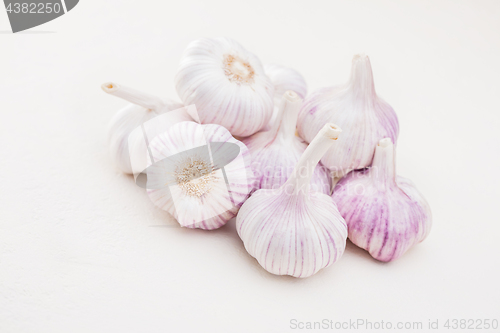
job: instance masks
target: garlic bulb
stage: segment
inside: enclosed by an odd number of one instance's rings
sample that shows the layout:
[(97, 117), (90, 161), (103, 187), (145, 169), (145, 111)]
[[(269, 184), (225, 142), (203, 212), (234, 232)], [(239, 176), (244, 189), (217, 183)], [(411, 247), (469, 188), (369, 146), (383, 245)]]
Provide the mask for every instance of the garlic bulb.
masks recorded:
[(215, 124), (203, 125), (192, 122), (182, 122), (172, 126), (165, 132), (159, 135), (150, 142), (151, 165), (147, 170), (147, 181), (148, 195), (154, 204), (174, 216), (183, 227), (211, 230), (222, 226), (235, 215), (252, 190), (253, 176), (250, 160), (250, 153), (244, 144), (234, 139), (224, 127)]
[[(303, 142), (295, 134), (297, 118), (299, 110), (302, 104), (302, 100), (294, 91), (288, 91), (282, 96), (277, 119), (269, 131), (259, 132), (243, 140), (243, 141), (250, 151), (252, 156), (252, 166), (257, 182), (256, 189), (276, 189), (282, 186), (290, 176), (294, 167), (307, 147), (307, 144)], [(318, 164), (315, 169), (311, 181), (311, 185), (314, 191), (322, 192), (326, 194), (330, 194), (330, 188), (327, 170)]]
[(355, 55), (352, 61), (351, 78), (345, 86), (323, 88), (313, 93), (305, 100), (298, 119), (298, 133), (305, 141), (310, 142), (326, 122), (333, 122), (342, 127), (344, 134), (332, 148), (321, 160), (324, 166), (330, 169), (335, 178), (341, 177), (351, 170), (359, 169), (369, 166), (373, 158), (373, 148), (381, 138), (388, 137), (395, 143), (398, 136), (399, 126), (397, 117), (391, 106), (376, 95), (371, 66), (369, 59), (366, 55)]
[(310, 191), (309, 183), (318, 162), (341, 132), (339, 128), (332, 124), (326, 124), (303, 153), (291, 176), (280, 189), (259, 189), (244, 203), (239, 212), (236, 221), (237, 231), (248, 253), (257, 259), (260, 265), (271, 273), (279, 275), (290, 275), (296, 277), (307, 277), (330, 265), (339, 259), (345, 250), (347, 234), (347, 227), (332, 198), (322, 193)]
[(388, 262), (398, 258), (414, 245), (420, 242), (428, 235), (431, 225), (431, 213), (429, 205), (421, 194), (417, 190), (410, 180), (396, 176), (395, 165), (395, 150), (390, 138), (381, 139), (376, 147), (372, 167), (368, 169), (352, 172), (340, 180), (334, 190), (333, 197), (348, 225), (349, 237), (353, 243), (369, 252), (371, 256), (378, 260)]
[(283, 94), (290, 90), (295, 92), (300, 98), (304, 99), (307, 93), (307, 85), (302, 75), (294, 69), (275, 64), (269, 64), (264, 66), (265, 73), (270, 79), (274, 87), (274, 107), (273, 114), (267, 128), (271, 129), (278, 116), (279, 108)]
[(273, 96), (274, 88), (270, 80), (265, 74), (259, 59), (235, 41), (227, 38), (203, 38), (190, 43), (183, 56), (175, 79), (178, 93), (185, 105), (195, 104), (202, 124), (212, 123), (224, 126), (234, 135), (244, 137), (251, 135), (262, 129), (270, 120), (273, 110)]
[(304, 99), (307, 93), (307, 85), (302, 75), (294, 69), (279, 65), (275, 64), (268, 64), (264, 66), (265, 74), (269, 77), (271, 81), (274, 86), (274, 96), (275, 104), (278, 105), (284, 93), (290, 90), (294, 91), (300, 98)]
[[(134, 172), (131, 163), (129, 140), (130, 133), (147, 121), (161, 114), (184, 107), (182, 104), (169, 100), (162, 100), (158, 98), (115, 83), (105, 83), (100, 87), (107, 93), (119, 97), (132, 103), (120, 110), (111, 120), (108, 129), (108, 142), (112, 158), (117, 166), (125, 173), (130, 174)], [(146, 144), (140, 137), (134, 145), (133, 150), (140, 154), (146, 152)], [(182, 121), (193, 120), (188, 114), (182, 114), (173, 121)]]

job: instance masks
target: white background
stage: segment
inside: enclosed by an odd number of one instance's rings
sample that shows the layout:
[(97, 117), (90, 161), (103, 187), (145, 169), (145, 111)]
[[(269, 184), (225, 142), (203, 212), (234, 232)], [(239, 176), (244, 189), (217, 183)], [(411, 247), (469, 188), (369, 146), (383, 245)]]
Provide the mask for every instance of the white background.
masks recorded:
[[(344, 321), (363, 319), (388, 322), (422, 321), (427, 328), (429, 319), (438, 320), (441, 328), (446, 319), (500, 319), (499, 173), (500, 79), (500, 1), (253, 1), (249, 2), (82, 0), (72, 11), (58, 19), (23, 33), (11, 34), (6, 12), (0, 9), (0, 332), (289, 332), (291, 318), (302, 322), (323, 320)], [(183, 229), (150, 202), (143, 190), (114, 167), (107, 152), (106, 133), (108, 121), (126, 103), (101, 92), (100, 83), (113, 81), (177, 100), (173, 79), (183, 49), (191, 41), (202, 36), (226, 36), (234, 38), (267, 63), (278, 63), (296, 68), (305, 76), (311, 90), (347, 81), (353, 54), (366, 51), (372, 62), (377, 92), (393, 106), (399, 116), (398, 173), (413, 180), (432, 206), (434, 225), (429, 237), (398, 260), (387, 265), (376, 261), (350, 243), (340, 261), (307, 280), (268, 274), (245, 251), (232, 222), (215, 232)]]

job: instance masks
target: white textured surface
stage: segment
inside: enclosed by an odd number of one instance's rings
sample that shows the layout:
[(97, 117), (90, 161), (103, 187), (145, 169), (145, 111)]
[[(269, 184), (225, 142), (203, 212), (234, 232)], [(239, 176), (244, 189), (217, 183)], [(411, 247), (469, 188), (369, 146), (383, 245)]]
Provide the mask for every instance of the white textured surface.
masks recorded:
[[(499, 318), (500, 280), (498, 221), (500, 92), (500, 1), (376, 1), (300, 3), (260, 1), (244, 4), (233, 2), (153, 1), (83, 0), (69, 14), (23, 34), (0, 33), (0, 299), (0, 332), (289, 332), (291, 319), (302, 321), (365, 319), (373, 321), (423, 321), (425, 328), (429, 319), (464, 318)], [(272, 276), (246, 253), (232, 223), (214, 232), (178, 228), (168, 215), (154, 207), (143, 190), (111, 165), (106, 146), (106, 126), (115, 111), (126, 104), (101, 92), (102, 82), (113, 81), (166, 97), (174, 97), (173, 77), (184, 46), (196, 37), (225, 35), (231, 37), (259, 56), (264, 63), (278, 63), (295, 68), (306, 77), (310, 90), (347, 81), (352, 55), (364, 51), (371, 57), (377, 92), (395, 108), (402, 126), (398, 143), (398, 174), (412, 179), (431, 204), (435, 223), (428, 239), (391, 264), (378, 263), (350, 243), (341, 261), (306, 280)], [(10, 30), (6, 13), (0, 9), (0, 31)]]

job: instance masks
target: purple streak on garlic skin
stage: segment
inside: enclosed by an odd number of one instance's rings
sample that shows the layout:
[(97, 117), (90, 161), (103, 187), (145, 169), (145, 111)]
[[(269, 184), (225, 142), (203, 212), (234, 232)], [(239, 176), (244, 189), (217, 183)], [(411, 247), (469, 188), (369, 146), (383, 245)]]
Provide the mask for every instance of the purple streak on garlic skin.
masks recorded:
[(278, 189), (265, 189), (257, 190), (242, 206), (237, 216), (236, 223), (237, 231), (244, 244), (246, 250), (270, 273), (278, 275), (289, 275), (302, 278), (310, 276), (337, 261), (342, 255), (345, 249), (347, 234), (347, 227), (332, 198), (320, 192), (315, 192), (311, 190), (310, 182), (316, 166), (320, 159), (338, 137), (341, 129), (332, 124), (326, 124), (302, 155), (288, 180)]
[(299, 134), (306, 142), (310, 142), (325, 123), (334, 122), (343, 128), (344, 134), (322, 159), (323, 165), (331, 170), (334, 177), (341, 177), (349, 171), (364, 168), (370, 165), (373, 158), (373, 148), (381, 138), (388, 137), (395, 143), (397, 139), (399, 130), (398, 119), (393, 109), (377, 95), (375, 90), (371, 65), (368, 57), (364, 55), (357, 55), (353, 57), (350, 81), (342, 86), (329, 87), (320, 89), (313, 93), (306, 99), (300, 112), (297, 126)]
[[(298, 112), (302, 103), (301, 99), (294, 91), (288, 91), (283, 94), (279, 107), (278, 116), (272, 127), (269, 131), (261, 132), (257, 133), (250, 137), (243, 139), (243, 143), (247, 146), (252, 155), (252, 167), (257, 181), (256, 185), (256, 189), (276, 189), (282, 186), (290, 176), (295, 166), (308, 146), (298, 137), (295, 134)], [(311, 181), (314, 191), (318, 191), (326, 194), (330, 194), (330, 188), (327, 170), (319, 164), (316, 167)]]
[(349, 238), (353, 243), (369, 252), (371, 256), (380, 261), (388, 262), (398, 258), (414, 245), (424, 240), (430, 231), (432, 220), (430, 208), (423, 196), (419, 193), (411, 181), (402, 177), (397, 176), (395, 169), (394, 146), (389, 138), (381, 139), (376, 147), (372, 167), (368, 169), (353, 171), (339, 181), (335, 188), (332, 196), (336, 202), (340, 212), (347, 222), (349, 233)]

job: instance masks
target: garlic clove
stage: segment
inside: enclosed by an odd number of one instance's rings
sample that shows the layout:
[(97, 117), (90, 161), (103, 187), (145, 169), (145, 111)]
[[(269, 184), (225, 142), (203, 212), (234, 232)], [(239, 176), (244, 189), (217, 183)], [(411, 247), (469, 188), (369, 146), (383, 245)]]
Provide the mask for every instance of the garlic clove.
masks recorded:
[(262, 129), (269, 121), (273, 111), (273, 96), (274, 88), (270, 80), (266, 75), (259, 59), (235, 41), (228, 38), (202, 38), (189, 44), (183, 55), (180, 66), (175, 78), (177, 91), (185, 105), (195, 104), (202, 124), (212, 123), (224, 126), (234, 135), (244, 137), (251, 135)]
[(414, 245), (424, 240), (430, 231), (432, 220), (430, 208), (424, 197), (420, 194), (411, 181), (396, 175), (395, 166), (395, 150), (391, 138), (383, 138), (376, 147), (372, 166), (368, 169), (351, 172), (339, 181), (333, 192), (333, 197), (348, 226), (349, 238), (353, 243), (369, 252), (371, 256), (378, 260), (386, 262), (397, 259)]
[(326, 122), (333, 122), (342, 127), (344, 133), (340, 139), (322, 159), (323, 165), (332, 171), (332, 176), (338, 179), (352, 170), (360, 169), (369, 166), (373, 158), (373, 148), (381, 138), (388, 137), (395, 143), (398, 137), (399, 127), (397, 116), (391, 106), (376, 95), (371, 65), (367, 55), (355, 55), (352, 61), (351, 77), (348, 83), (342, 86), (323, 88), (313, 93), (305, 100), (298, 119), (298, 133), (306, 142), (310, 142)]
[[(154, 204), (174, 216), (182, 227), (210, 230), (221, 227), (235, 215), (253, 188), (253, 174), (250, 161), (250, 153), (244, 144), (234, 139), (224, 127), (214, 124), (202, 125), (192, 122), (182, 122), (171, 126), (169, 130), (159, 135), (151, 141), (150, 146), (152, 157), (151, 165), (148, 169), (148, 195)], [(234, 153), (234, 146), (237, 146), (237, 153), (231, 161), (221, 161)]]
[(332, 124), (326, 124), (303, 153), (292, 174), (285, 184), (278, 189), (265, 189), (257, 190), (242, 206), (237, 216), (236, 223), (237, 231), (248, 253), (258, 260), (260, 265), (272, 274), (283, 275), (290, 275), (296, 277), (308, 277), (337, 261), (342, 255), (345, 249), (347, 234), (347, 227), (332, 198), (328, 195), (310, 190), (310, 182), (316, 166), (320, 159), (338, 137), (341, 131), (338, 127)]
[[(298, 94), (293, 91), (288, 91), (283, 94), (281, 102), (279, 106), (277, 119), (270, 130), (257, 133), (247, 138), (243, 139), (243, 143), (247, 146), (251, 153), (252, 157), (252, 168), (257, 180), (256, 189), (276, 189), (282, 186), (290, 176), (295, 166), (306, 149), (308, 145), (295, 135), (298, 112), (302, 104), (302, 100)], [(326, 194), (330, 194), (330, 188), (327, 170), (318, 164), (315, 169), (311, 182), (314, 191), (319, 191)]]
[[(114, 162), (124, 173), (130, 174), (134, 173), (131, 160), (129, 141), (129, 137), (132, 132), (146, 122), (160, 115), (184, 107), (180, 103), (170, 100), (163, 100), (158, 98), (119, 84), (108, 82), (101, 86), (102, 90), (107, 93), (128, 101), (131, 103), (122, 109), (112, 118), (108, 127), (108, 142), (111, 155)], [(136, 139), (132, 140), (134, 148), (132, 155), (138, 154), (142, 156), (146, 150), (146, 145), (141, 135)], [(185, 121), (193, 119), (186, 113), (181, 116), (179, 120)]]

